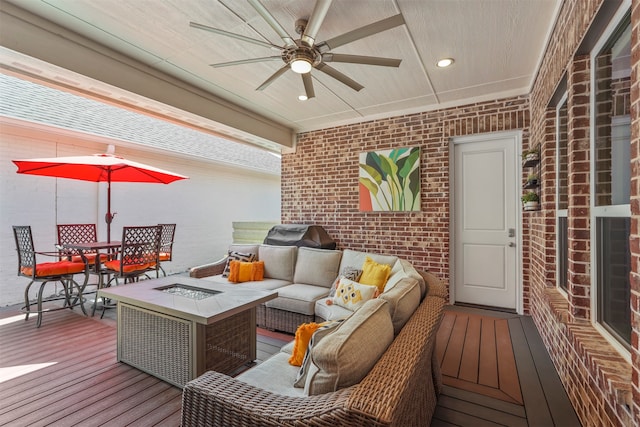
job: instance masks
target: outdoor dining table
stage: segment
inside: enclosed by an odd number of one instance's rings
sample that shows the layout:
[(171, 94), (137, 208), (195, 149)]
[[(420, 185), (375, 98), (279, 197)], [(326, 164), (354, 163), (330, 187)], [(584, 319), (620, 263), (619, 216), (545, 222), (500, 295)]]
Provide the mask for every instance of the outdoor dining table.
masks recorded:
[[(120, 241), (104, 241), (100, 242), (95, 242), (73, 243), (63, 244), (62, 249), (71, 249), (76, 250), (82, 254), (86, 252), (96, 254), (92, 271), (98, 275), (98, 290), (103, 288), (104, 282), (103, 276), (104, 272), (102, 272), (100, 251), (105, 250), (107, 254), (111, 253), (122, 245)], [(97, 292), (96, 294), (96, 298), (93, 305), (92, 312), (92, 317), (95, 313), (97, 301)], [(83, 287), (80, 291), (80, 298), (82, 298)]]

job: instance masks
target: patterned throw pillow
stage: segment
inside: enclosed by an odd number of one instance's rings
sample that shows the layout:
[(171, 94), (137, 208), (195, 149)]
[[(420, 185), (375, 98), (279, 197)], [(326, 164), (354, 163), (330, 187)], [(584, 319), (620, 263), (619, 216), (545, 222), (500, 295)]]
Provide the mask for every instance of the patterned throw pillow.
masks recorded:
[(341, 272), (332, 285), (329, 295), (330, 299), (334, 297), (338, 283), (342, 277), (353, 281), (358, 282), (363, 271), (354, 267), (349, 266), (345, 266)]
[(309, 366), (311, 362), (310, 354), (314, 345), (316, 345), (323, 338), (332, 332), (342, 323), (344, 319), (341, 320), (329, 321), (321, 323), (311, 337), (307, 346), (301, 366), (294, 382), (294, 387), (304, 388), (307, 374), (309, 370)]
[(350, 280), (341, 278), (337, 287), (335, 296), (333, 298), (333, 303), (343, 307), (352, 311), (356, 311), (358, 309), (367, 301), (374, 298), (378, 290), (376, 286), (362, 284)]
[(250, 262), (255, 261), (256, 257), (255, 254), (247, 253), (243, 253), (235, 251), (228, 251), (228, 255), (226, 264), (223, 272), (221, 277), (228, 277), (230, 272), (230, 264), (233, 260), (245, 262)]

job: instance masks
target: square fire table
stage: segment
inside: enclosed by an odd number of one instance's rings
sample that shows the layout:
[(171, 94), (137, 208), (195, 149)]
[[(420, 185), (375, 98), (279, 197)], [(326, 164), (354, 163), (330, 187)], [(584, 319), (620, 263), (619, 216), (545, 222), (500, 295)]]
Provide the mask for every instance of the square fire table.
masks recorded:
[(179, 276), (170, 276), (99, 290), (99, 296), (118, 301), (117, 322), (117, 360), (126, 363), (177, 386), (182, 387), (189, 381), (209, 370), (230, 374), (242, 366), (251, 363), (256, 357), (256, 306), (277, 297), (277, 292), (252, 289), (244, 286), (217, 284), (206, 280)]

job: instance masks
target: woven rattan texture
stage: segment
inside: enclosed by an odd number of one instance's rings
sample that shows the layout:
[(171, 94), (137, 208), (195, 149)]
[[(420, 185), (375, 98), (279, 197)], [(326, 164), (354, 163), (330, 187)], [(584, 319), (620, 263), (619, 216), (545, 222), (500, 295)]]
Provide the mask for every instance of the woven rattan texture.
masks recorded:
[(432, 370), (433, 352), (437, 331), (443, 315), (444, 299), (437, 296), (427, 296), (388, 349), (371, 371), (358, 385), (322, 395), (296, 398), (277, 395), (215, 372), (208, 372), (186, 385), (183, 392), (182, 427), (210, 425), (230, 427), (253, 426), (375, 426), (420, 427), (429, 426), (435, 408), (437, 396), (434, 386), (434, 376), (438, 375), (440, 369)]
[(313, 314), (307, 315), (269, 307), (266, 307), (266, 311), (265, 328), (273, 330), (281, 331), (293, 334), (295, 333), (299, 325), (315, 321), (315, 317)]
[(206, 327), (206, 358), (205, 362), (206, 370), (213, 370), (225, 373), (231, 373), (239, 367), (253, 361), (253, 348), (255, 348), (255, 343), (251, 343), (250, 339), (255, 336), (252, 332), (255, 328), (250, 310), (246, 310), (237, 314), (216, 322)]
[(176, 385), (182, 386), (192, 379), (191, 330), (190, 322), (120, 303), (119, 308), (119, 360), (127, 363)]

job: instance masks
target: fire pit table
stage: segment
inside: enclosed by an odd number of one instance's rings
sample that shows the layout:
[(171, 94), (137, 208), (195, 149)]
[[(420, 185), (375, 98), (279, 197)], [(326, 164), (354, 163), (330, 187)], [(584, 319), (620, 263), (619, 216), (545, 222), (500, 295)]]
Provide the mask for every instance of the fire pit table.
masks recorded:
[(178, 276), (143, 281), (99, 290), (99, 296), (118, 301), (117, 316), (117, 360), (126, 363), (177, 386), (182, 387), (189, 381), (209, 370), (230, 374), (242, 366), (253, 362), (256, 357), (256, 306), (277, 297), (277, 291), (269, 291), (245, 289), (231, 285), (216, 284), (205, 280)]

